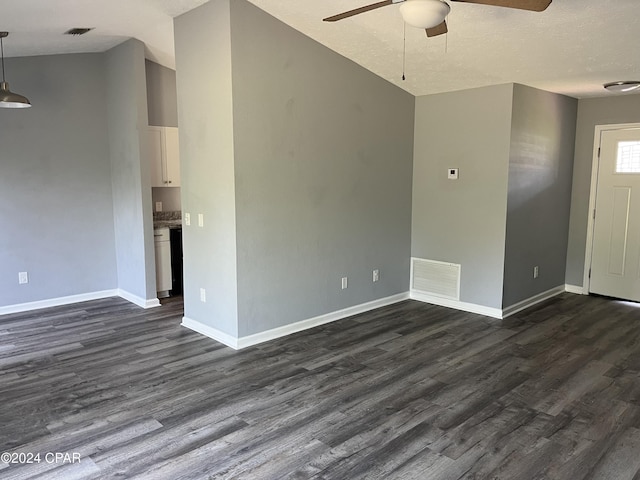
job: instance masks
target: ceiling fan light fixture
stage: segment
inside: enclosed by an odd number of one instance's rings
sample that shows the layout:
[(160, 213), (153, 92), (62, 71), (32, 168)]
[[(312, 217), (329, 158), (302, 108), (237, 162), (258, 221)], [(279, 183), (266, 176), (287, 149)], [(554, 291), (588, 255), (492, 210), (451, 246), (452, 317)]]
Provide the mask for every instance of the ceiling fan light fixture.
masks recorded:
[(400, 12), (405, 22), (410, 25), (422, 29), (429, 29), (441, 24), (449, 13), (450, 9), (449, 5), (443, 1), (439, 0), (406, 0), (400, 6)]
[(606, 83), (602, 86), (608, 91), (616, 93), (620, 93), (629, 92), (640, 88), (640, 81), (618, 81)]

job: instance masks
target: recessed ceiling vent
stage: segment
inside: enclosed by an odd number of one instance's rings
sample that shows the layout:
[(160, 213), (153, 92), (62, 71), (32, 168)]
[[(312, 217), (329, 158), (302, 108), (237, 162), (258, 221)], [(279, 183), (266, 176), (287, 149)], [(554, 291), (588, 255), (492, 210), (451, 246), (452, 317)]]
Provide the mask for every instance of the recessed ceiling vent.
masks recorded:
[(73, 28), (65, 32), (66, 35), (70, 35), (77, 36), (83, 35), (90, 31), (94, 29), (95, 28)]

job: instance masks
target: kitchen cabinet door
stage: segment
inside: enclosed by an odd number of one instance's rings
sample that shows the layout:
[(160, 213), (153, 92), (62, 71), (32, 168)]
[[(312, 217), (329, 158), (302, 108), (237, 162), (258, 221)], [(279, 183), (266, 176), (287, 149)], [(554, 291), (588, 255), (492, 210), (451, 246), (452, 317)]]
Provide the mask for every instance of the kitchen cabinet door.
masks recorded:
[(180, 186), (180, 166), (178, 136), (178, 129), (175, 127), (169, 127), (149, 126), (147, 132), (147, 149), (151, 175), (151, 187), (176, 187)]

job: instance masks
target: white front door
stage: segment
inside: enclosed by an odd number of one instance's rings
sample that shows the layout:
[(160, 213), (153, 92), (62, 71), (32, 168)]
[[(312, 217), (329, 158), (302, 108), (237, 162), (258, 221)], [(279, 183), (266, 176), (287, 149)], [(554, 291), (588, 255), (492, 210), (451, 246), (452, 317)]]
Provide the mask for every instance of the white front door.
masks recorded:
[(596, 195), (590, 285), (589, 292), (630, 300), (640, 301), (640, 129), (623, 129), (619, 130), (602, 130), (600, 141), (600, 154)]

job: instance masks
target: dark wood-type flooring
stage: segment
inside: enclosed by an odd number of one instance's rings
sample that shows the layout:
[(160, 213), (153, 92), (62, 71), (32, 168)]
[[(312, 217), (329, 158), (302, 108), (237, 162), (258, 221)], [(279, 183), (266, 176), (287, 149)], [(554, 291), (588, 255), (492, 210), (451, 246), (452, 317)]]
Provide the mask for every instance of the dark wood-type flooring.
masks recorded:
[[(0, 452), (41, 454), (39, 464), (0, 464), (1, 479), (283, 479), (506, 479), (640, 479), (640, 309), (636, 305), (595, 297), (564, 294), (502, 321), (412, 301), (407, 301), (237, 352), (180, 326), (183, 305), (177, 300), (147, 311), (115, 298), (0, 317)], [(45, 454), (68, 453), (67, 463), (46, 462)], [(80, 456), (80, 462), (69, 463), (73, 454)]]

